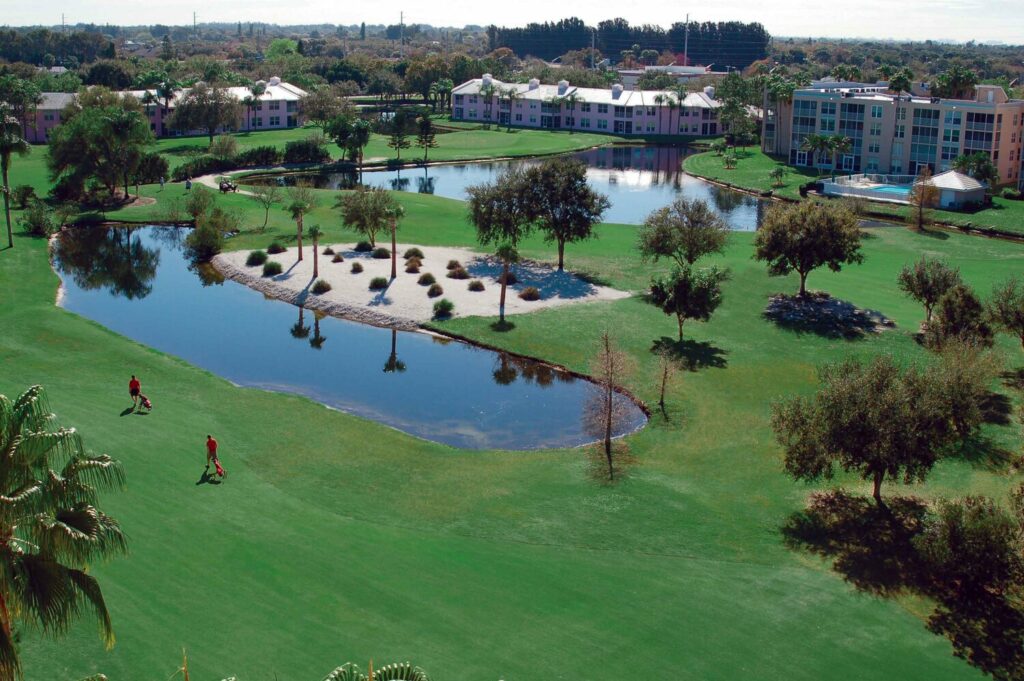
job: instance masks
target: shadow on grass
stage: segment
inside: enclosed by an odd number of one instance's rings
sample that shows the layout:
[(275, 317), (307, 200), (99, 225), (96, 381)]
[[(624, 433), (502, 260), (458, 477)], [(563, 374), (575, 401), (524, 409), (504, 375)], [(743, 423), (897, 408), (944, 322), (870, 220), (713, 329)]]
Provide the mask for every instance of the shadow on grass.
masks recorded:
[(120, 414), (120, 416), (123, 417), (128, 415), (135, 411), (135, 406), (134, 406), (124, 409)]
[(1005, 386), (1009, 388), (1021, 391), (1024, 391), (1024, 367), (1019, 367), (1017, 368), (1003, 372), (1000, 376), (1002, 379)]
[(831, 339), (860, 340), (883, 329), (894, 327), (893, 323), (877, 311), (860, 309), (849, 302), (832, 298), (826, 294), (818, 293), (801, 297), (780, 294), (772, 297), (763, 313), (764, 317), (780, 328), (800, 334), (812, 334)]
[(654, 342), (650, 350), (654, 353), (666, 352), (679, 361), (682, 366), (688, 370), (695, 371), (706, 368), (723, 368), (727, 367), (726, 352), (708, 342), (702, 342), (686, 339), (682, 341), (664, 336)]
[(490, 324), (490, 328), (494, 331), (503, 333), (511, 331), (515, 329), (516, 325), (510, 321), (507, 320), (503, 321), (497, 321)]
[(628, 479), (632, 470), (637, 463), (636, 457), (630, 453), (628, 445), (620, 440), (612, 441), (611, 476), (609, 474), (609, 465), (603, 443), (597, 443), (584, 448), (586, 459), (586, 466), (587, 476), (591, 481), (601, 485), (611, 487)]
[(204, 484), (217, 485), (222, 484), (222, 481), (217, 479), (215, 474), (211, 474), (208, 468), (203, 471), (199, 480), (195, 483), (197, 487)]

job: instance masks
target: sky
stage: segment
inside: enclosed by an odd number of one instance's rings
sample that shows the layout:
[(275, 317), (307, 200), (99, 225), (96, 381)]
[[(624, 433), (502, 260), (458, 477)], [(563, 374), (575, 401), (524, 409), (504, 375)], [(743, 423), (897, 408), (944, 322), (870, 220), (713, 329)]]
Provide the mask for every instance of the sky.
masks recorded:
[(331, 0), (209, 0), (204, 1), (141, 3), (136, 0), (35, 0), (31, 2), (0, 0), (0, 21), (8, 25), (58, 25), (64, 12), (68, 23), (106, 23), (135, 25), (159, 23), (179, 25), (192, 23), (192, 11), (197, 12), (199, 21), (264, 22), (281, 24), (316, 23), (355, 24), (397, 24), (400, 10), (405, 9), (405, 23), (427, 23), (437, 26), (487, 25), (491, 23), (508, 26), (577, 16), (592, 24), (604, 19), (622, 17), (635, 24), (650, 23), (666, 26), (683, 19), (689, 10), (691, 21), (760, 21), (773, 36), (870, 38), (1024, 43), (1024, 15), (1021, 10), (1022, 0), (864, 0), (811, 3), (806, 0), (722, 0), (687, 8), (684, 3), (599, 0), (552, 2), (548, 0), (516, 0), (512, 2), (481, 2), (477, 0), (419, 0), (403, 8), (400, 2), (372, 3)]

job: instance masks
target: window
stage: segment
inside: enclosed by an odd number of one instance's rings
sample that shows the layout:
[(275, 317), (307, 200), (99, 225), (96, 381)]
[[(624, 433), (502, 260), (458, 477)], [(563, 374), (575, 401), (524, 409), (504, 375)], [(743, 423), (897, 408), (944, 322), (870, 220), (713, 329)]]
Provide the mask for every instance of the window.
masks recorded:
[(962, 113), (958, 111), (945, 111), (944, 122), (946, 126), (960, 126), (962, 121)]
[(464, 117), (464, 112), (463, 108), (459, 107), (454, 109), (454, 116), (456, 119), (460, 119)]
[(905, 125), (901, 124), (895, 126), (894, 134), (894, 138), (901, 139), (905, 138)]
[(848, 171), (854, 170), (855, 160), (855, 156), (847, 154), (842, 157), (842, 164), (843, 170)]
[(468, 99), (468, 103), (471, 104), (475, 104), (479, 101), (478, 100), (477, 96), (473, 95), (470, 95)]
[(648, 133), (652, 133), (655, 132), (655, 125), (652, 123), (648, 123), (646, 129)]
[(469, 112), (469, 118), (477, 118), (478, 116), (478, 111), (475, 109), (470, 109)]
[(607, 114), (608, 112), (608, 105), (606, 104), (598, 104), (597, 107), (597, 113), (602, 114)]
[(454, 104), (459, 105), (463, 104), (464, 96), (465, 95), (460, 94), (456, 94), (454, 97)]
[(537, 107), (537, 103), (533, 101), (531, 101), (530, 104), (530, 109), (531, 109), (535, 110)]
[(807, 152), (803, 151), (796, 151), (796, 165), (800, 165), (803, 166), (807, 165), (808, 156)]
[(960, 141), (960, 129), (952, 129), (946, 128), (943, 132), (943, 141), (947, 143), (952, 143)]
[(44, 114), (44, 121), (53, 121), (55, 116), (51, 113), (46, 113), (48, 114)]
[[(598, 119), (597, 122), (597, 128), (602, 130), (606, 130), (608, 126), (608, 124), (607, 120), (603, 119)], [(599, 107), (601, 106), (600, 104)]]
[(585, 128), (590, 128), (591, 126), (591, 122), (590, 118), (582, 118), (580, 122), (580, 127)]
[(869, 134), (872, 136), (880, 136), (882, 132), (882, 127), (881, 123), (871, 123)]
[(866, 171), (870, 173), (877, 173), (879, 170), (879, 162), (877, 158), (868, 158), (866, 167)]
[(905, 120), (906, 118), (906, 108), (899, 108), (897, 112), (896, 119), (899, 120)]
[(834, 118), (822, 118), (820, 122), (820, 128), (822, 132), (835, 132), (836, 126), (836, 122)]
[(876, 154), (880, 153), (880, 144), (877, 142), (872, 142), (868, 144), (868, 153), (872, 154)]
[(515, 116), (515, 121), (520, 122), (523, 120), (523, 115), (520, 113), (516, 113)]
[(293, 101), (289, 101), (288, 103), (287, 101), (287, 111), (290, 112), (295, 112), (297, 109), (297, 102)]
[(276, 111), (280, 109), (280, 102), (278, 101), (270, 101), (269, 104), (268, 109), (271, 111)]
[(622, 118), (626, 116), (626, 111), (625, 107), (621, 106), (614, 106), (614, 116), (618, 118)]
[(537, 121), (536, 116), (532, 116), (531, 114), (529, 121), (530, 123), (535, 124)]
[(648, 106), (646, 110), (647, 116), (654, 116), (656, 115), (656, 111), (655, 107), (651, 106)]
[(591, 111), (591, 104), (587, 102), (583, 102), (581, 105), (581, 112), (586, 113), (592, 112)]
[(564, 122), (566, 127), (573, 127), (575, 124), (575, 118), (570, 116), (567, 116)]
[(880, 105), (872, 105), (871, 110), (871, 119), (881, 119), (883, 115), (883, 107)]
[(836, 113), (836, 106), (835, 102), (822, 102), (820, 111), (822, 116), (834, 116)]
[(280, 116), (270, 116), (269, 122), (269, 126), (273, 127), (280, 126), (280, 122), (281, 120)]

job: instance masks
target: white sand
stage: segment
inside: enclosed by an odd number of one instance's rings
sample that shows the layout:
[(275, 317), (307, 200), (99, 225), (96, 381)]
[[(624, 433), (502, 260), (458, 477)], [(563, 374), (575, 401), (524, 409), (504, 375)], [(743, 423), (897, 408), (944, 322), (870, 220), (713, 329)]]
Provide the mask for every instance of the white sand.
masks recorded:
[[(312, 294), (313, 253), (310, 245), (304, 245), (304, 260), (297, 262), (297, 249), (289, 248), (286, 252), (269, 256), (269, 260), (280, 262), (285, 270), (280, 276), (262, 278), (262, 267), (245, 267), (248, 251), (227, 252), (217, 256), (213, 262), (223, 274), (271, 296), (334, 315), (374, 324), (413, 327), (432, 318), (434, 302), (445, 298), (454, 303), (454, 316), (498, 316), (501, 266), (497, 261), (468, 249), (417, 246), (425, 255), (419, 274), (406, 273), (402, 255), (412, 244), (398, 244), (398, 276), (384, 291), (370, 291), (368, 285), (375, 276), (390, 280), (391, 259), (373, 259), (369, 253), (355, 253), (351, 244), (330, 244), (331, 248), (344, 257), (344, 262), (332, 263), (332, 256), (319, 255), (319, 278), (331, 283), (332, 290), (322, 295)], [(630, 296), (628, 292), (588, 283), (573, 274), (535, 263), (523, 262), (512, 267), (519, 281), (507, 290), (506, 315), (521, 314), (547, 308), (577, 303), (620, 299)], [(444, 294), (434, 299), (427, 296), (428, 287), (416, 283), (422, 273), (432, 273)], [(446, 278), (448, 260), (458, 260), (469, 273), (471, 279), (461, 280)], [(530, 285), (540, 290), (541, 299), (533, 302), (520, 299), (517, 294)], [(468, 291), (468, 283), (475, 279), (482, 280), (486, 289), (482, 292)], [(357, 274), (351, 273), (352, 262), (363, 264), (364, 272)], [(321, 243), (321, 252), (328, 245)]]

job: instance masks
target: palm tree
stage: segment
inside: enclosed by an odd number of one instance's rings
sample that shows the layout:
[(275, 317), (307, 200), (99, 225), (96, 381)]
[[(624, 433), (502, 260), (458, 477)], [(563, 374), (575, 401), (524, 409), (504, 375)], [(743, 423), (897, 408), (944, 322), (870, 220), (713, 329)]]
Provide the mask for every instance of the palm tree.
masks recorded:
[(396, 241), (397, 223), (404, 215), (404, 208), (395, 200), (391, 194), (385, 192), (381, 194), (382, 208), (383, 215), (389, 220), (391, 235), (391, 280), (397, 279), (397, 245)]
[(383, 368), (384, 373), (401, 373), (406, 371), (406, 363), (398, 359), (397, 352), (397, 329), (391, 328), (391, 348), (389, 356)]
[(27, 156), (32, 149), (22, 135), (22, 128), (16, 117), (10, 114), (8, 108), (0, 102), (0, 176), (2, 176), (2, 190), (4, 197), (4, 206), (9, 248), (13, 248), (13, 238), (11, 218), (9, 172), (12, 155)]
[(314, 326), (313, 335), (309, 340), (310, 346), (315, 349), (320, 350), (326, 340), (325, 336), (321, 335), (319, 323), (321, 318), (320, 313), (314, 311)]
[(492, 117), (493, 100), (498, 90), (493, 83), (489, 83), (480, 87), (479, 94), (484, 100), (484, 115), (485, 121), (490, 122)]
[(101, 636), (109, 648), (114, 640), (111, 620), (98, 581), (88, 573), (88, 566), (126, 551), (126, 540), (116, 520), (96, 508), (98, 491), (122, 487), (125, 478), (120, 463), (105, 455), (92, 455), (85, 452), (80, 434), (73, 428), (56, 427), (54, 415), (49, 412), (42, 386), (33, 386), (14, 400), (0, 396), (0, 522), (0, 679), (11, 681), (21, 676), (21, 667), (13, 630), (17, 622), (37, 627), (44, 633), (61, 633), (67, 630), (84, 606), (91, 607), (99, 620)]
[(586, 101), (581, 95), (575, 91), (561, 98), (560, 103), (567, 105), (569, 111), (572, 111), (573, 125), (568, 129), (571, 135), (573, 132), (573, 128), (576, 123), (576, 114), (575, 114), (577, 103), (582, 103)]
[(786, 173), (786, 167), (780, 165), (775, 167), (769, 172), (769, 176), (773, 181), (773, 186), (777, 187), (781, 187)]
[(893, 72), (889, 80), (889, 90), (896, 94), (896, 104), (894, 108), (894, 131), (900, 124), (900, 104), (902, 100), (902, 93), (910, 91), (914, 76), (912, 71), (907, 67), (901, 67)]
[(521, 93), (515, 85), (511, 85), (502, 91), (509, 104), (509, 113), (507, 122), (507, 132), (511, 132), (513, 116), (513, 106), (515, 101), (521, 98)]
[(505, 319), (505, 312), (507, 283), (509, 278), (510, 266), (519, 261), (519, 256), (518, 252), (514, 246), (507, 244), (503, 244), (496, 249), (495, 254), (498, 257), (502, 264), (501, 286), (499, 304), (499, 323), (504, 325)]
[(672, 118), (672, 113), (678, 106), (674, 97), (668, 93), (660, 93), (654, 97), (654, 101), (658, 106), (667, 106), (669, 113), (669, 134), (674, 134), (678, 133), (678, 129), (673, 129), (671, 124)]
[(166, 116), (169, 109), (170, 101), (176, 97), (176, 93), (180, 88), (180, 84), (174, 80), (169, 78), (156, 85), (155, 93), (158, 98), (163, 100), (164, 104), (162, 115)]
[[(253, 83), (248, 87), (251, 96), (244, 98), (249, 102), (245, 105), (249, 108), (249, 118), (251, 119), (252, 112), (260, 103), (260, 99), (265, 92), (266, 92), (267, 86), (264, 81), (260, 80)], [(247, 120), (247, 126), (251, 131), (251, 120)]]
[(835, 176), (838, 163), (839, 155), (848, 153), (852, 148), (853, 142), (849, 137), (842, 135), (834, 135), (829, 138), (829, 148), (832, 154), (832, 179), (835, 180)]
[(312, 241), (313, 255), (313, 273), (312, 275), (314, 279), (318, 277), (318, 270), (319, 240), (324, 234), (323, 230), (317, 225), (312, 225), (308, 233)]
[(448, 108), (450, 105), (450, 99), (451, 93), (455, 86), (453, 81), (449, 78), (444, 78), (437, 81), (438, 91), (442, 101), (442, 109)]
[(316, 202), (315, 196), (313, 192), (308, 186), (302, 185), (297, 185), (289, 189), (289, 194), (292, 202), (286, 208), (296, 222), (297, 228), (297, 236), (298, 258), (299, 261), (303, 260), (302, 240), (303, 232), (303, 223), (304, 215), (310, 212), (315, 208)]
[(818, 169), (819, 177), (821, 174), (821, 168), (818, 162), (819, 155), (827, 155), (831, 150), (831, 141), (829, 136), (815, 133), (811, 133), (806, 136), (801, 145), (801, 150), (811, 154), (812, 162)]
[(297, 339), (304, 339), (309, 337), (310, 328), (304, 324), (304, 308), (300, 305), (298, 308), (298, 319), (295, 325), (290, 328), (290, 334)]

